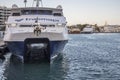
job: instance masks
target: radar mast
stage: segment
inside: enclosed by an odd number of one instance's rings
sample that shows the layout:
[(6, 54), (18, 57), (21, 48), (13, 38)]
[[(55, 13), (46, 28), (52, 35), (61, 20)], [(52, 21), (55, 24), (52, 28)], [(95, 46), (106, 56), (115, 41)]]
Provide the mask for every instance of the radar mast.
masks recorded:
[(25, 6), (26, 8), (27, 1), (28, 0), (24, 0)]
[(39, 7), (41, 2), (41, 7), (43, 7), (43, 5), (42, 0), (33, 0), (33, 6), (35, 1), (36, 3), (36, 7)]

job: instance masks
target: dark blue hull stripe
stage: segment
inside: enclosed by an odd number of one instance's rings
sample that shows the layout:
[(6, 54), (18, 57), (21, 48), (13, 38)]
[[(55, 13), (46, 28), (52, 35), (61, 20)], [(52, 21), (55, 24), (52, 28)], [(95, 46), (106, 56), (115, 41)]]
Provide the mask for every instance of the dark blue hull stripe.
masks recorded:
[[(24, 42), (17, 42), (13, 41), (15, 42), (7, 42), (8, 47), (10, 51), (11, 53), (12, 51), (12, 54), (19, 56), (24, 56)], [(50, 56), (52, 57), (57, 54), (60, 53), (62, 53), (63, 49), (64, 49), (65, 45), (68, 41), (50, 41)]]

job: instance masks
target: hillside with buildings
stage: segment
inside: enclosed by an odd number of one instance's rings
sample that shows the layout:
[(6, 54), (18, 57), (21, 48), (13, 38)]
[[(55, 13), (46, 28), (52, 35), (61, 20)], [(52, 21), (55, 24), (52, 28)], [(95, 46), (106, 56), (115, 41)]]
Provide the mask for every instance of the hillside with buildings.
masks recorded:
[(76, 25), (68, 26), (69, 33), (72, 33), (70, 34), (75, 33), (73, 34), (78, 33), (79, 33), (83, 32), (85, 28), (90, 27), (88, 28), (93, 28), (90, 30), (94, 33), (120, 33), (120, 25), (110, 25), (98, 26), (97, 24), (93, 25), (89, 24), (78, 24)]

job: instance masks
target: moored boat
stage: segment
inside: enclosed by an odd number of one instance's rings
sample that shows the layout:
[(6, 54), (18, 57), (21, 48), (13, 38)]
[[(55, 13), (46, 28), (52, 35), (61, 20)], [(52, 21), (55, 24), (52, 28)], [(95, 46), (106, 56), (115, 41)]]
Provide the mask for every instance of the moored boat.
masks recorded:
[(81, 33), (88, 34), (95, 32), (94, 31), (93, 27), (91, 26), (87, 26), (84, 28), (83, 29), (81, 32)]

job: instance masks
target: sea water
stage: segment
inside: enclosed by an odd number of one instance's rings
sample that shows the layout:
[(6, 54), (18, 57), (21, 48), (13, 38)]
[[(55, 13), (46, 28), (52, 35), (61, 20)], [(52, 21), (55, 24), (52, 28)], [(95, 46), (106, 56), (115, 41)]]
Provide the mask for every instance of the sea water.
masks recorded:
[[(69, 41), (67, 45), (65, 47), (63, 54), (58, 57), (50, 64), (46, 63), (34, 64), (24, 64), (20, 63), (17, 61), (9, 60), (5, 62), (1, 62), (0, 65), (0, 79), (3, 80), (120, 80), (120, 33), (98, 33), (93, 34), (79, 34), (69, 35)], [(7, 67), (3, 66), (6, 65), (7, 65)]]

